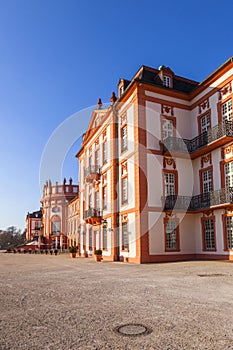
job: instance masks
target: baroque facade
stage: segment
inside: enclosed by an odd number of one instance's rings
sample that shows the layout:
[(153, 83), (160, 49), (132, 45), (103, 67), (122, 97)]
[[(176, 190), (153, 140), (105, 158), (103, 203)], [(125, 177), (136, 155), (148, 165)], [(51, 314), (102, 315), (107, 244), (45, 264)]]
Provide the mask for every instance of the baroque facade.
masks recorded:
[(40, 208), (40, 210), (33, 212), (27, 214), (26, 219), (26, 240), (28, 241), (35, 240), (39, 241), (38, 240), (42, 235), (42, 211)]
[(118, 99), (113, 92), (111, 99), (111, 104), (104, 108), (100, 99), (91, 116), (88, 128), (83, 136), (81, 148), (76, 155), (79, 161), (79, 185), (66, 184), (53, 186), (50, 181), (45, 184), (42, 201), (42, 235), (45, 243), (54, 248), (66, 248), (73, 245), (78, 246), (80, 256), (92, 256), (96, 249), (102, 249), (104, 260), (140, 263), (172, 261), (196, 259), (233, 259), (233, 125), (232, 121), (233, 59), (232, 57), (200, 83), (177, 75), (169, 67), (161, 66), (157, 69), (142, 66), (130, 80), (120, 79), (118, 86)]
[(103, 249), (103, 260), (116, 260), (140, 263), (197, 259), (233, 259), (233, 134), (232, 115), (233, 59), (231, 58), (200, 83), (178, 76), (168, 67), (162, 66), (158, 69), (142, 66), (131, 80), (120, 79), (118, 86), (118, 99), (113, 92), (109, 108), (103, 108), (100, 99), (97, 108), (93, 111), (88, 128), (82, 140), (82, 146), (77, 155), (79, 162), (79, 211), (80, 217), (79, 232), (80, 254), (91, 256), (96, 249)]
[(80, 207), (79, 199), (79, 195), (78, 194), (75, 198), (68, 203), (68, 223), (67, 232), (68, 246), (71, 247), (73, 246), (78, 248), (78, 252), (80, 248), (80, 217), (79, 213)]
[(63, 184), (59, 186), (58, 182), (54, 185), (52, 185), (51, 181), (47, 181), (44, 187), (43, 193), (43, 197), (41, 200), (43, 217), (42, 218), (42, 224), (43, 228), (42, 233), (42, 240), (47, 248), (58, 249), (62, 250), (68, 248), (67, 230), (67, 226), (68, 208), (69, 202), (73, 200), (78, 194), (78, 185), (73, 184), (71, 177), (68, 184), (66, 183), (66, 179), (64, 179)]

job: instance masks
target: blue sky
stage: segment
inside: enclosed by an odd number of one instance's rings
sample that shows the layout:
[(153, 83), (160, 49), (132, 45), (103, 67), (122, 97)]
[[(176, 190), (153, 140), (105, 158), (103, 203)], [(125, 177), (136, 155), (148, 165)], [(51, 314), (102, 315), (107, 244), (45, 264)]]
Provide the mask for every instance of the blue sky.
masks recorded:
[[(139, 3), (131, 0), (120, 1), (38, 0), (0, 0), (0, 159), (1, 163), (0, 180), (0, 229), (13, 225), (23, 229), (25, 225), (25, 218), (27, 211), (37, 210), (40, 205), (39, 167), (44, 147), (54, 130), (71, 115), (83, 109), (96, 104), (98, 97), (102, 98), (103, 102), (108, 102), (112, 91), (115, 91), (119, 78), (131, 78), (142, 64), (157, 68), (160, 64), (168, 66), (177, 74), (200, 82), (233, 54), (232, 36), (233, 32), (232, 19), (233, 4), (231, 0), (226, 0), (221, 3), (208, 0), (204, 1), (167, 1), (145, 0)], [(62, 174), (68, 178), (72, 176), (77, 183), (77, 161), (74, 156), (77, 150), (76, 145), (71, 148), (66, 160)]]

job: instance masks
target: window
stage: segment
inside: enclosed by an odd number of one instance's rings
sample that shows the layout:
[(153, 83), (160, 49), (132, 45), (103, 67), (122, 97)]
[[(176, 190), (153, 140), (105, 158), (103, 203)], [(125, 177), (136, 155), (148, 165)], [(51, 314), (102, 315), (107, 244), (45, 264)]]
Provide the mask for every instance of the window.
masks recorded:
[(178, 233), (177, 222), (174, 220), (166, 220), (165, 227), (165, 234), (166, 246), (166, 250), (178, 250)]
[(162, 121), (162, 138), (165, 139), (168, 137), (170, 137), (174, 136), (174, 124), (173, 120), (169, 119), (165, 119), (165, 117)]
[(92, 153), (90, 153), (89, 160), (89, 166), (93, 165), (93, 160)]
[(232, 101), (231, 99), (227, 101), (228, 102), (223, 103), (221, 107), (222, 111), (222, 121), (232, 121)]
[(210, 128), (210, 116), (211, 115), (207, 114), (202, 117), (200, 119), (201, 133), (208, 131)]
[(225, 171), (225, 184), (226, 188), (233, 187), (233, 162), (229, 162), (224, 165)]
[(128, 224), (127, 222), (123, 222), (122, 225), (122, 250), (129, 250), (129, 239), (128, 228)]
[(122, 95), (124, 92), (124, 85), (122, 85), (119, 89), (119, 96), (123, 96)]
[(122, 204), (126, 204), (128, 201), (128, 178), (127, 176), (123, 178), (122, 179), (122, 187), (121, 185), (122, 193)]
[(210, 193), (208, 192), (212, 191), (212, 170), (207, 170), (202, 172), (202, 193), (207, 194), (205, 193)]
[(92, 227), (90, 227), (89, 230), (89, 250), (92, 250), (93, 248), (93, 236)]
[(127, 125), (124, 125), (121, 129), (121, 152), (123, 152), (127, 150)]
[(95, 122), (95, 127), (98, 127), (100, 123), (100, 118), (96, 117)]
[(93, 208), (93, 198), (92, 193), (92, 189), (89, 185), (89, 208)]
[(95, 191), (95, 208), (98, 210), (100, 207), (99, 194), (98, 190), (96, 193)]
[(103, 189), (103, 209), (106, 209), (107, 207), (107, 186), (104, 186)]
[(214, 220), (212, 219), (204, 219), (203, 221), (204, 239), (204, 250), (215, 250), (215, 235), (214, 224)]
[(107, 163), (107, 143), (106, 140), (103, 144), (103, 164)]
[(232, 250), (233, 248), (233, 218), (232, 216), (228, 216), (225, 218), (226, 222), (226, 248)]
[(98, 167), (100, 163), (99, 156), (99, 150), (98, 148), (95, 152), (95, 166)]
[(107, 227), (104, 226), (103, 229), (103, 250), (107, 250)]
[(165, 196), (171, 195), (175, 195), (176, 193), (176, 181), (175, 174), (173, 173), (164, 173), (164, 188)]
[(61, 222), (59, 221), (56, 221), (52, 222), (52, 234), (55, 235), (60, 233), (61, 227)]
[(163, 82), (164, 86), (169, 87), (170, 87), (170, 77), (166, 76), (163, 76)]

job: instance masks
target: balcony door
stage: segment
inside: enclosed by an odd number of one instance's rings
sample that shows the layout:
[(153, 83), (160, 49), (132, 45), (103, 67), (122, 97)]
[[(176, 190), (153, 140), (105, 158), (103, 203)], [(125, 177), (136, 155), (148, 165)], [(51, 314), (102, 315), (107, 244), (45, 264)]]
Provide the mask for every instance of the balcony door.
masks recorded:
[(59, 235), (61, 230), (61, 221), (53, 221), (52, 224), (52, 235)]
[(212, 170), (208, 169), (210, 170), (203, 171), (202, 174), (202, 192), (203, 194), (207, 194), (212, 191)]
[(176, 193), (176, 177), (174, 173), (166, 173), (165, 171), (164, 176), (164, 191), (165, 197), (171, 195), (175, 195)]
[(233, 187), (233, 161), (228, 163), (227, 162), (224, 166), (225, 176), (225, 187), (228, 188)]
[(174, 134), (174, 125), (173, 120), (167, 119), (163, 119), (162, 122), (162, 135), (163, 139), (166, 139), (168, 137), (172, 137)]

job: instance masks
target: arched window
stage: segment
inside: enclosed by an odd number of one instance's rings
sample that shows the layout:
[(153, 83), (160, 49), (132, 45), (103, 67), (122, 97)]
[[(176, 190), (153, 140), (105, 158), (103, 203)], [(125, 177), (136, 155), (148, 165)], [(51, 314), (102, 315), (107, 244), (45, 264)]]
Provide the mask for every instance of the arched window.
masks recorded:
[(60, 235), (61, 229), (61, 220), (59, 216), (56, 215), (52, 217), (51, 222), (51, 234), (55, 236)]

